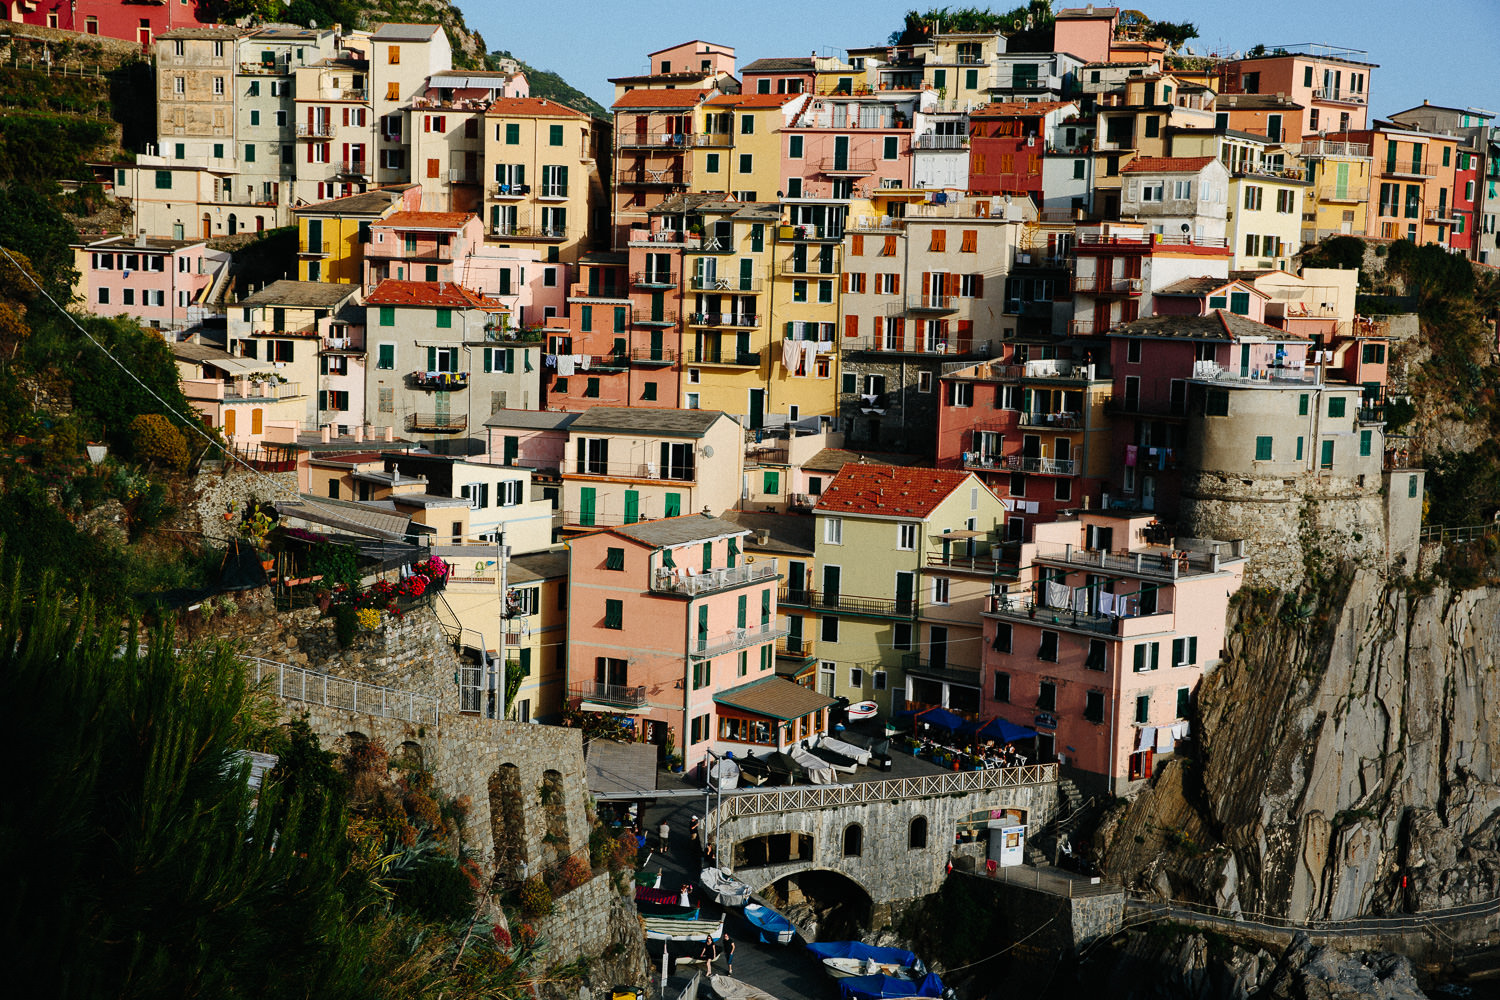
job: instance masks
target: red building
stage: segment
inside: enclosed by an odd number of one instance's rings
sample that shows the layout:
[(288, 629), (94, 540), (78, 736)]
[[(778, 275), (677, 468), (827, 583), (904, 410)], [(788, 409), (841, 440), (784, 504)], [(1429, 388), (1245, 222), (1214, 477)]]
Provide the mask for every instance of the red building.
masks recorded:
[(1475, 211), (1479, 180), (1479, 156), (1460, 147), (1456, 154), (1457, 160), (1452, 198), (1453, 226), (1449, 241), (1450, 247), (1472, 257), (1475, 238), (1475, 228), (1478, 222)]
[(7, 0), (6, 20), (12, 23), (22, 23), (136, 42), (146, 48), (162, 33), (170, 29), (215, 23), (202, 10), (199, 0), (149, 3), (138, 0)]
[(970, 112), (970, 143), (969, 192), (979, 195), (1030, 195), (1039, 207), (1042, 202), (1043, 178), (1043, 160), (1048, 142), (1052, 140), (1054, 128), (1067, 116), (1078, 114), (1077, 104), (1070, 102), (1002, 102), (989, 104)]
[(627, 254), (619, 252), (596, 252), (582, 255), (577, 263), (576, 279), (568, 289), (567, 316), (553, 320), (556, 326), (548, 330), (547, 349), (541, 374), (546, 409), (582, 411), (598, 405), (626, 406), (631, 401), (628, 356), (632, 313)]

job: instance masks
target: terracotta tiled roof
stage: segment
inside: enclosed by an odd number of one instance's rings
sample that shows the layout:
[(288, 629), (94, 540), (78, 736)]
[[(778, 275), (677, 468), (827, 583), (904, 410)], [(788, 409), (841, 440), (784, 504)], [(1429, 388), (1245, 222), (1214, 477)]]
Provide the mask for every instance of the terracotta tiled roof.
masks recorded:
[(1180, 172), (1196, 172), (1214, 161), (1214, 157), (1204, 157), (1139, 157), (1123, 168), (1122, 173), (1148, 172), (1153, 173)]
[(704, 98), (714, 93), (714, 91), (699, 89), (637, 89), (626, 92), (611, 106), (616, 109), (629, 108), (689, 108), (695, 106)]
[(487, 114), (502, 115), (516, 117), (566, 117), (587, 120), (589, 116), (579, 111), (545, 98), (518, 98), (508, 97), (495, 100), (487, 110)]
[(503, 307), (498, 301), (487, 299), (458, 284), (447, 282), (424, 282), (387, 279), (380, 282), (366, 299), (366, 305), (415, 306), (458, 308), (477, 308), (498, 309)]
[(918, 518), (925, 518), (970, 476), (966, 473), (953, 470), (846, 464), (827, 488), (815, 508), (818, 512), (859, 514), (863, 513)]
[(404, 211), (395, 213), (374, 225), (381, 227), (400, 228), (449, 229), (460, 229), (476, 216), (462, 212), (420, 212)]
[(1215, 309), (1203, 315), (1160, 315), (1142, 318), (1116, 327), (1108, 332), (1108, 336), (1139, 338), (1220, 341), (1235, 342), (1250, 338), (1262, 338), (1271, 342), (1302, 341), (1311, 340), (1306, 334), (1276, 328), (1221, 309)]
[(705, 102), (705, 106), (724, 107), (759, 108), (781, 107), (800, 96), (800, 94), (752, 94), (728, 94), (716, 96)]
[(1021, 115), (1044, 115), (1058, 109), (1071, 105), (1075, 102), (993, 102), (972, 110), (970, 118)]

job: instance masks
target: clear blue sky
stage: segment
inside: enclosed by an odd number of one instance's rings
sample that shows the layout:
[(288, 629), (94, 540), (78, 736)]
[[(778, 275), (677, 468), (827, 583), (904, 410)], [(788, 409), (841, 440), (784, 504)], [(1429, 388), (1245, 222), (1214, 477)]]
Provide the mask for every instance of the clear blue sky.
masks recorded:
[[(847, 47), (883, 43), (910, 8), (927, 9), (942, 3), (889, 0), (547, 0), (531, 3), (506, 0), (457, 0), (471, 28), (481, 31), (490, 49), (508, 49), (531, 65), (558, 72), (567, 81), (608, 107), (613, 93), (607, 78), (646, 72), (646, 53), (694, 38), (735, 46), (740, 67), (760, 57), (839, 53)], [(1201, 36), (1188, 44), (1197, 52), (1246, 50), (1258, 42), (1269, 45), (1315, 42), (1366, 50), (1379, 69), (1372, 73), (1372, 113), (1382, 117), (1427, 100), (1444, 105), (1500, 110), (1500, 77), (1493, 70), (1500, 47), (1500, 4), (1493, 0), (1439, 0), (1435, 3), (1386, 0), (1155, 0), (1129, 5), (1158, 20), (1194, 22)], [(1019, 6), (1020, 0), (991, 4), (1002, 12)], [(1080, 2), (1054, 0), (1054, 7), (1084, 5)], [(970, 6), (973, 0), (950, 0), (949, 6)]]

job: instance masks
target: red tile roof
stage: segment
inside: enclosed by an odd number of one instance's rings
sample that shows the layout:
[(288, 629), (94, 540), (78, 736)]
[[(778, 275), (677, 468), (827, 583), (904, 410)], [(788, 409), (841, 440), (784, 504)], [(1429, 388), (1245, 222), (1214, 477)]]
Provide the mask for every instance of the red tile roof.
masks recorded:
[(496, 99), (487, 110), (487, 114), (526, 117), (569, 117), (587, 120), (589, 115), (545, 98), (508, 98)]
[(699, 89), (674, 89), (670, 90), (641, 88), (626, 92), (613, 104), (613, 108), (692, 108), (705, 98), (715, 91)]
[(1169, 172), (1197, 172), (1209, 163), (1214, 162), (1214, 157), (1138, 157), (1122, 169), (1121, 173), (1150, 172), (1156, 173)]
[(402, 211), (393, 214), (373, 225), (382, 227), (395, 228), (460, 229), (472, 219), (477, 218), (472, 213), (456, 212), (424, 212)]
[(1074, 102), (993, 102), (970, 111), (970, 117), (985, 117), (1027, 115), (1044, 115), (1060, 108), (1074, 104)]
[(751, 93), (749, 94), (729, 94), (719, 95), (705, 102), (705, 106), (726, 107), (761, 108), (781, 107), (802, 95), (798, 94), (767, 94)]
[(460, 285), (449, 282), (424, 282), (387, 279), (380, 282), (365, 300), (368, 305), (410, 306), (499, 309), (504, 308), (500, 302), (483, 297)]
[(855, 464), (845, 464), (826, 489), (815, 508), (819, 512), (883, 515), (918, 518), (926, 517), (970, 476), (966, 472), (952, 470)]

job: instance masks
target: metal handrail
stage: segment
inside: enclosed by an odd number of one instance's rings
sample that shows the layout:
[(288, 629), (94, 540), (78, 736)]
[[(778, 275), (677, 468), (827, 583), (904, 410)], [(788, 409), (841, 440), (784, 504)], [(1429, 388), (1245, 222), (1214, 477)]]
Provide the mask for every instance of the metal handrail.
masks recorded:
[(762, 791), (726, 793), (717, 816), (720, 822), (746, 816), (786, 813), (804, 810), (969, 792), (976, 792), (1057, 782), (1057, 764), (1034, 764), (1019, 767), (953, 772), (915, 777), (819, 786), (794, 786)]
[(255, 667), (255, 681), (257, 685), (274, 675), (274, 693), (281, 698), (318, 704), (337, 709), (425, 724), (437, 724), (441, 718), (437, 699), (432, 696), (340, 677), (262, 658), (249, 656), (241, 658)]

